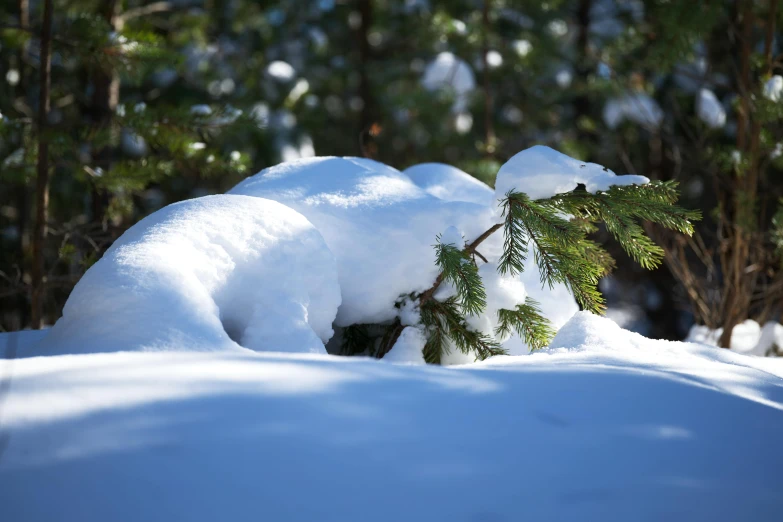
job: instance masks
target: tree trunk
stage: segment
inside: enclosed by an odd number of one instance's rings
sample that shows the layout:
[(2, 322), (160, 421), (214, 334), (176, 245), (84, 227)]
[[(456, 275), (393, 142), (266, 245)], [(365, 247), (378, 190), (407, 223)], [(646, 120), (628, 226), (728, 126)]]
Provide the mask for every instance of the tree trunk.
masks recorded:
[(362, 102), (359, 119), (360, 153), (363, 157), (375, 158), (378, 152), (377, 145), (374, 139), (376, 133), (371, 128), (376, 117), (375, 110), (376, 109), (370, 80), (369, 65), (372, 58), (369, 40), (369, 34), (373, 21), (373, 9), (372, 0), (358, 0), (358, 9), (360, 16), (360, 24), (357, 31), (357, 42), (359, 53), (359, 90), (358, 95)]
[(482, 53), (483, 75), (483, 90), (485, 106), (484, 108), (485, 116), (485, 147), (488, 156), (493, 156), (496, 148), (496, 139), (493, 120), (493, 101), (488, 60), (489, 46), (489, 36), (491, 29), (490, 19), (489, 15), (490, 11), (490, 0), (484, 0), (482, 10)]
[[(753, 1), (746, 0), (737, 11), (742, 13), (739, 77), (737, 82), (740, 99), (737, 130), (737, 147), (747, 159), (747, 167), (741, 176), (733, 177), (730, 198), (732, 208), (730, 242), (730, 255), (726, 256), (728, 263), (723, 265), (725, 298), (723, 304), (724, 320), (723, 331), (718, 343), (722, 347), (729, 348), (733, 328), (750, 315), (753, 296), (758, 278), (758, 271), (752, 268), (758, 264), (756, 258), (758, 235), (752, 232), (757, 228), (758, 220), (755, 204), (758, 198), (758, 187), (760, 180), (760, 150), (761, 124), (753, 115), (752, 97), (756, 87), (752, 75), (752, 42), (754, 27)], [(770, 31), (774, 35), (774, 15), (767, 18), (767, 38), (765, 54), (771, 55)], [(770, 0), (770, 9), (774, 12), (777, 0)]]
[[(25, 253), (29, 245), (28, 228), (30, 205), (30, 197), (26, 172), (19, 184), (16, 195), (18, 238), (17, 247), (21, 280), (24, 281), (26, 269), (25, 262)], [(25, 45), (20, 48), (19, 65), (20, 80), (18, 86), (18, 97), (26, 99), (29, 91), (28, 66), (29, 60), (27, 46)], [(18, 296), (19, 324), (19, 330), (28, 324), (30, 307), (29, 296), (26, 292)], [(19, 12), (19, 26), (24, 31), (28, 31), (30, 26), (29, 21), (29, 0), (19, 0), (18, 6)]]
[(51, 58), (51, 40), (53, 5), (53, 0), (45, 0), (40, 46), (40, 91), (37, 123), (38, 127), (38, 146), (36, 192), (36, 217), (34, 226), (33, 245), (32, 288), (31, 313), (31, 326), (35, 329), (39, 329), (43, 326), (45, 293), (44, 284), (44, 271), (45, 267), (44, 252), (44, 245), (47, 232), (47, 223), (49, 192), (49, 173), (47, 123), (50, 106)]
[[(92, 71), (93, 92), (89, 108), (90, 118), (94, 126), (107, 129), (111, 127), (113, 116), (119, 101), (120, 89), (120, 79), (115, 70), (107, 71), (99, 65), (95, 65)], [(110, 195), (105, 189), (93, 185), (92, 203), (93, 221), (104, 222), (111, 199)], [(119, 23), (119, 11), (120, 3), (116, 0), (104, 0), (99, 7), (99, 15), (116, 31)], [(110, 145), (98, 151), (95, 155), (95, 164), (105, 172), (111, 168), (114, 152), (113, 147)]]
[[(577, 78), (579, 82), (579, 87), (583, 89), (587, 88), (587, 78), (590, 72), (589, 57), (589, 38), (590, 12), (592, 5), (592, 0), (579, 0), (577, 15), (577, 23), (578, 27), (576, 43), (577, 60), (576, 67)], [(585, 90), (585, 92), (578, 93), (574, 100), (575, 120), (578, 124), (580, 118), (588, 115), (589, 111), (589, 100)]]

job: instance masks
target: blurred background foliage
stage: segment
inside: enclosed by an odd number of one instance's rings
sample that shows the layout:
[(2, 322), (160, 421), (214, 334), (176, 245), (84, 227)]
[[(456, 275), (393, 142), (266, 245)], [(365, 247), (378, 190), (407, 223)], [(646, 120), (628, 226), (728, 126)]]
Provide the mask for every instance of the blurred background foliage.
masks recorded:
[[(773, 81), (782, 70), (778, 0), (287, 0), (283, 1), (225, 0), (6, 0), (0, 12), (0, 329), (15, 329), (54, 322), (77, 279), (127, 227), (162, 206), (179, 200), (225, 191), (246, 176), (278, 162), (315, 155), (365, 155), (401, 169), (420, 162), (448, 162), (490, 184), (499, 166), (517, 151), (541, 143), (581, 159), (600, 163), (619, 173), (639, 173), (655, 179), (680, 181), (683, 206), (706, 210), (695, 245), (649, 230), (667, 249), (667, 266), (650, 273), (636, 267), (602, 230), (596, 234), (618, 260), (618, 270), (602, 282), (613, 319), (652, 337), (683, 339), (692, 323), (730, 327), (747, 318), (778, 319), (783, 284), (778, 283), (777, 230), (774, 216), (781, 193), (783, 103)], [(31, 296), (37, 284), (33, 277), (38, 146), (42, 137), (48, 142), (49, 200), (41, 253), (43, 268), (41, 314), (31, 313)], [(50, 104), (43, 129), (36, 123), (40, 110), (43, 12), (48, 1), (53, 2)]]

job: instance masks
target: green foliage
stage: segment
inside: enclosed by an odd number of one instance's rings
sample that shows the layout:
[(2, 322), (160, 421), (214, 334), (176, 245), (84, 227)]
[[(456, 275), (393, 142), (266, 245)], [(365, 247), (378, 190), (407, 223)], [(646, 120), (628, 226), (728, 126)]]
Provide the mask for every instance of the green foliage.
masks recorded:
[(372, 352), (374, 348), (374, 338), (370, 333), (368, 325), (356, 324), (344, 328), (342, 332), (342, 354), (349, 356)]
[[(615, 186), (606, 191), (592, 194), (580, 189), (543, 200), (531, 200), (526, 194), (510, 191), (502, 201), (504, 246), (498, 267), (500, 274), (515, 276), (522, 272), (531, 249), (542, 283), (552, 287), (556, 284), (563, 284), (568, 288), (582, 308), (595, 313), (603, 313), (604, 300), (597, 287), (599, 279), (609, 273), (616, 262), (606, 251), (587, 236), (596, 230), (596, 223), (602, 223), (633, 260), (648, 270), (660, 265), (664, 253), (645, 233), (639, 221), (646, 221), (689, 235), (694, 231), (690, 221), (700, 219), (700, 213), (677, 207), (677, 184), (673, 182), (652, 182), (645, 185)], [(512, 310), (499, 309), (494, 337), (473, 330), (466, 324), (465, 315), (478, 315), (486, 310), (486, 294), (475, 263), (471, 260), (469, 248), (461, 250), (452, 245), (442, 245), (439, 235), (436, 247), (436, 262), (441, 271), (440, 280), (452, 282), (458, 294), (441, 302), (428, 295), (421, 304), (421, 321), (429, 333), (424, 352), (425, 361), (437, 364), (453, 345), (464, 353), (472, 353), (480, 359), (504, 352), (499, 342), (515, 331), (534, 351), (549, 344), (555, 333), (548, 320), (542, 316), (539, 304), (530, 298)], [(783, 210), (776, 218), (783, 223)]]
[(523, 304), (517, 306), (515, 310), (502, 309), (498, 310), (498, 325), (495, 331), (496, 338), (506, 339), (514, 330), (533, 351), (547, 346), (554, 337), (555, 331), (549, 321), (542, 316), (540, 306), (538, 302), (528, 297)]
[(509, 192), (501, 203), (503, 208), (505, 240), (503, 253), (498, 267), (501, 273), (515, 275), (523, 271), (531, 243), (535, 247), (534, 259), (539, 270), (541, 282), (547, 284), (550, 288), (556, 284), (565, 284), (583, 308), (596, 313), (601, 313), (604, 308), (604, 302), (597, 288), (598, 279), (606, 272), (606, 267), (592, 262), (582, 253), (591, 249), (583, 228), (562, 217), (562, 209), (547, 201), (532, 201), (523, 193)]
[(491, 356), (505, 354), (499, 343), (490, 336), (470, 329), (467, 324), (461, 309), (461, 305), (456, 297), (451, 297), (441, 301), (431, 299), (421, 304), (421, 321), (428, 332), (428, 338), (423, 350), (423, 355), (426, 362), (432, 364), (440, 364), (443, 355), (448, 354), (452, 346), (457, 348), (461, 353), (475, 355), (480, 361)]
[(772, 224), (770, 231), (771, 240), (775, 250), (775, 254), (780, 260), (781, 267), (783, 264), (783, 197), (778, 203), (778, 207), (772, 218)]
[(442, 272), (444, 280), (453, 283), (457, 291), (460, 307), (464, 314), (477, 315), (483, 311), (486, 306), (486, 295), (477, 267), (466, 252), (450, 244), (448, 245), (441, 244), (439, 235), (435, 248), (436, 252), (436, 263)]

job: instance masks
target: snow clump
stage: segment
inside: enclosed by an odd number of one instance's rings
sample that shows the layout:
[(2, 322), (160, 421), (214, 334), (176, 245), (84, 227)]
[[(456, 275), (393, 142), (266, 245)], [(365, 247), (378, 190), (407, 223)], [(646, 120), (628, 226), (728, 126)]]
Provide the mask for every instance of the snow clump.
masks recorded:
[(700, 89), (696, 102), (696, 108), (697, 116), (709, 127), (713, 129), (719, 129), (726, 125), (726, 111), (714, 93), (707, 89)]
[(626, 120), (630, 121), (642, 126), (647, 127), (658, 128), (663, 121), (664, 115), (663, 111), (655, 100), (647, 94), (641, 93), (629, 94), (622, 97), (609, 100), (604, 108), (603, 115), (604, 122), (611, 129), (615, 129)]
[(508, 191), (522, 192), (534, 200), (543, 199), (574, 190), (578, 184), (584, 184), (588, 192), (607, 191), (612, 186), (620, 186), (649, 183), (649, 179), (639, 175), (627, 175), (619, 176), (601, 165), (579, 161), (546, 146), (537, 145), (518, 153), (500, 168), (495, 185), (495, 198), (499, 200), (504, 198)]
[(411, 166), (403, 171), (415, 184), (436, 198), (448, 201), (464, 201), (489, 206), (493, 201), (493, 191), (485, 184), (469, 174), (453, 166), (440, 163), (424, 163)]
[(430, 91), (439, 91), (445, 89), (450, 89), (454, 92), (455, 100), (452, 108), (455, 113), (464, 112), (467, 107), (469, 94), (475, 89), (476, 84), (473, 72), (467, 63), (450, 52), (442, 52), (431, 62), (427, 65), (421, 81), (424, 88)]
[(389, 166), (364, 158), (317, 157), (285, 163), (264, 170), (237, 185), (229, 193), (260, 197), (278, 201), (300, 212), (316, 226), (337, 258), (342, 300), (336, 321), (337, 326), (384, 323), (398, 317), (398, 309), (394, 306), (401, 296), (424, 291), (432, 285), (438, 273), (433, 246), (437, 235), (453, 225), (469, 239), (476, 238), (492, 225), (492, 210), (490, 206), (458, 201), (446, 201), (432, 196), (412, 182), (408, 176)]
[(274, 201), (240, 196), (216, 195), (174, 203), (150, 215), (126, 231), (76, 285), (64, 307), (63, 316), (30, 355), (68, 354), (123, 351), (184, 350), (195, 351), (235, 350), (325, 352), (324, 344), (332, 335), (332, 325), (340, 300), (335, 260), (318, 231), (299, 213)]
[(783, 96), (783, 76), (778, 75), (774, 75), (765, 83), (763, 91), (764, 96), (768, 99), (774, 102), (779, 102)]

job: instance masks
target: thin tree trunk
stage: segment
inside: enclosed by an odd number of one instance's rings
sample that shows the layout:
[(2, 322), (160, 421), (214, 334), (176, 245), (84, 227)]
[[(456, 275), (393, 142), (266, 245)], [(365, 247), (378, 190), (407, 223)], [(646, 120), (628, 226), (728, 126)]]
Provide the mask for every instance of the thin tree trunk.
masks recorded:
[[(25, 174), (18, 187), (16, 196), (18, 237), (17, 247), (21, 280), (23, 280), (26, 269), (24, 261), (26, 251), (29, 245), (28, 236), (28, 228), (30, 200), (27, 177)], [(19, 63), (20, 78), (18, 92), (18, 96), (26, 99), (29, 90), (28, 67), (28, 45), (23, 45), (20, 50)], [(27, 293), (18, 295), (19, 325), (20, 329), (27, 325), (29, 317), (30, 308)], [(29, 0), (19, 0), (18, 6), (19, 12), (19, 25), (22, 31), (29, 31)]]
[(489, 156), (494, 156), (496, 145), (496, 139), (493, 120), (493, 101), (488, 60), (489, 46), (489, 36), (491, 29), (490, 19), (489, 15), (490, 11), (490, 0), (484, 0), (482, 10), (482, 53), (483, 75), (483, 85), (485, 108), (484, 106), (485, 118), (485, 143), (486, 151)]
[[(107, 71), (98, 65), (93, 68), (92, 74), (93, 92), (89, 109), (90, 117), (93, 123), (97, 127), (109, 129), (119, 100), (120, 90), (120, 79), (115, 70)], [(110, 201), (110, 194), (104, 189), (93, 186), (92, 203), (93, 219), (98, 222), (104, 222)], [(99, 15), (116, 31), (119, 21), (118, 10), (120, 5), (117, 0), (105, 0), (100, 4)], [(98, 151), (95, 156), (96, 165), (105, 171), (110, 170), (114, 153), (113, 147), (110, 145)]]
[(35, 329), (40, 329), (43, 325), (45, 292), (44, 285), (44, 245), (47, 232), (47, 223), (49, 195), (49, 173), (47, 123), (50, 106), (51, 58), (51, 40), (53, 5), (53, 0), (44, 0), (44, 10), (40, 46), (40, 91), (38, 113), (38, 146), (36, 192), (36, 215), (33, 238), (32, 297), (31, 308), (31, 326)]
[[(578, 29), (576, 43), (577, 60), (576, 69), (580, 89), (586, 89), (587, 85), (587, 78), (590, 71), (589, 58), (589, 38), (590, 12), (592, 5), (592, 0), (579, 0), (577, 12), (577, 23)], [(589, 100), (585, 91), (578, 94), (574, 100), (574, 105), (576, 120), (578, 124), (580, 118), (587, 115), (589, 111)]]
[[(738, 85), (740, 94), (740, 108), (738, 117), (737, 148), (748, 158), (746, 171), (739, 177), (734, 178), (732, 196), (730, 200), (732, 205), (730, 244), (731, 253), (728, 257), (729, 264), (723, 266), (725, 281), (724, 286), (725, 296), (723, 304), (724, 319), (723, 330), (718, 342), (721, 347), (729, 348), (734, 327), (749, 316), (753, 292), (758, 278), (757, 271), (748, 269), (754, 264), (755, 250), (754, 246), (755, 238), (752, 232), (757, 219), (754, 205), (748, 202), (757, 202), (760, 161), (759, 155), (761, 127), (760, 122), (751, 117), (753, 108), (751, 99), (754, 89), (751, 71), (752, 45), (754, 19), (752, 1), (746, 0), (742, 5), (742, 36)], [(774, 18), (768, 18), (767, 23), (774, 24)], [(773, 6), (776, 0), (770, 0)]]
[(359, 97), (362, 102), (362, 106), (359, 118), (360, 154), (365, 157), (373, 158), (377, 156), (377, 144), (373, 141), (374, 137), (370, 129), (374, 122), (375, 114), (375, 106), (368, 67), (372, 58), (369, 40), (369, 34), (373, 21), (373, 9), (372, 0), (358, 0), (358, 9), (360, 16), (360, 24), (357, 31), (357, 43), (359, 51)]

